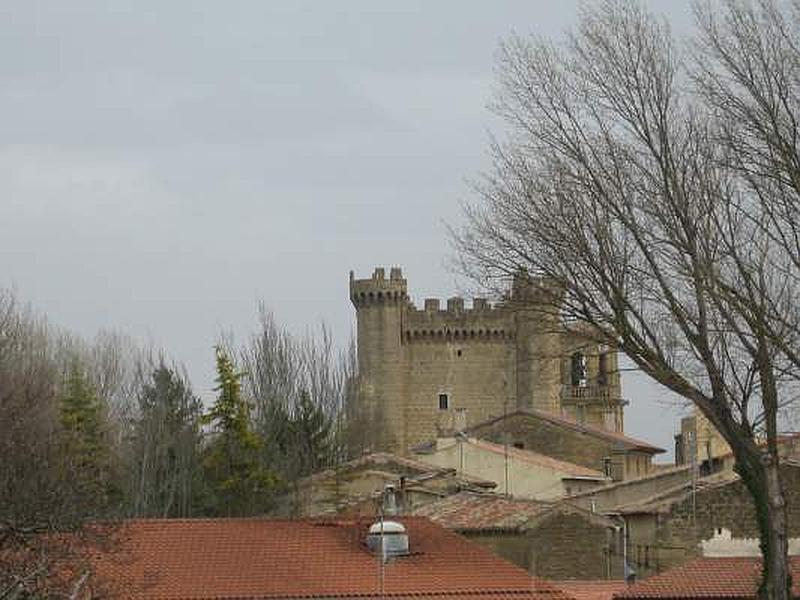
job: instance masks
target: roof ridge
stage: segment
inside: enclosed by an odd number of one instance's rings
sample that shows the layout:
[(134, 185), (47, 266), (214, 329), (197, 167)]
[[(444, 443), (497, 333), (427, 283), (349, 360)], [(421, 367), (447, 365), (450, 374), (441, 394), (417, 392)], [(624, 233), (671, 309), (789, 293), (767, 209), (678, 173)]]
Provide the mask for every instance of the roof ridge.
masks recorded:
[(537, 416), (556, 423), (564, 425), (584, 433), (594, 434), (604, 438), (616, 441), (624, 441), (636, 447), (651, 449), (657, 451), (654, 453), (664, 453), (666, 450), (644, 441), (627, 435), (623, 433), (615, 432), (589, 424), (581, 424), (574, 421), (563, 416), (534, 409), (518, 409), (513, 412), (486, 420), (470, 427), (467, 431), (471, 431), (477, 428), (488, 424), (492, 424), (517, 415)]
[[(646, 475), (632, 479), (623, 480), (612, 483), (600, 488), (604, 491), (612, 489), (617, 489), (621, 487), (633, 485), (674, 474), (684, 470), (691, 470), (691, 465), (677, 465), (664, 469), (660, 469)], [(588, 490), (571, 495), (570, 498), (577, 498), (591, 495), (597, 493), (597, 489), (592, 490)]]
[[(665, 489), (660, 492), (644, 498), (640, 500), (615, 506), (614, 509), (621, 512), (639, 509), (655, 508), (681, 502), (685, 500), (687, 495), (691, 493), (692, 481), (687, 481)], [(702, 491), (731, 484), (740, 480), (739, 476), (735, 474), (729, 475), (726, 473), (717, 473), (708, 476), (699, 478), (694, 482), (696, 491)], [(719, 477), (722, 475), (726, 475), (726, 477)], [(681, 494), (684, 489), (685, 493)]]
[(507, 453), (512, 456), (516, 456), (523, 459), (530, 458), (535, 459), (530, 462), (536, 462), (536, 459), (546, 459), (537, 463), (543, 466), (563, 466), (563, 470), (568, 473), (570, 469), (573, 474), (581, 474), (587, 476), (596, 476), (603, 479), (607, 478), (602, 472), (574, 463), (555, 458), (535, 451), (498, 444), (484, 439), (467, 437), (465, 441), (477, 446), (482, 446), (492, 451)]

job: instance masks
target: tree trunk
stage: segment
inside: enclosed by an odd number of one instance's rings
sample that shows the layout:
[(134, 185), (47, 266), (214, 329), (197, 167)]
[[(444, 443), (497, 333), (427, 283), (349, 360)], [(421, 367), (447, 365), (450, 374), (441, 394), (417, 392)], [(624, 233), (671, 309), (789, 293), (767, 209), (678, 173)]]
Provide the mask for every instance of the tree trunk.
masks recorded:
[(736, 469), (750, 492), (754, 502), (760, 534), (760, 545), (763, 558), (762, 579), (758, 592), (759, 599), (771, 599), (787, 600), (791, 599), (791, 577), (788, 559), (787, 515), (777, 456), (768, 452), (743, 450), (747, 456), (740, 457), (737, 452)]

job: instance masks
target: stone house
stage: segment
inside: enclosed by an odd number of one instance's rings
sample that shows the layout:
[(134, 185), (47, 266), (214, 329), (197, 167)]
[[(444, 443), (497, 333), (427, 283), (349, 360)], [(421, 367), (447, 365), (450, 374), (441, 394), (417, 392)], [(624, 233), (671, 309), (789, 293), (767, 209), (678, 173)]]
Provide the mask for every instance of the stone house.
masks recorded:
[(541, 453), (560, 460), (580, 465), (603, 473), (615, 481), (645, 477), (654, 471), (652, 457), (665, 451), (648, 443), (629, 437), (618, 431), (611, 431), (588, 424), (582, 424), (561, 416), (537, 410), (521, 410), (476, 424), (466, 430), (469, 435), (501, 444), (506, 443), (516, 448)]
[(545, 455), (507, 445), (503, 445), (463, 435), (456, 435), (451, 437), (437, 439), (433, 442), (414, 448), (415, 457), (428, 463), (442, 468), (455, 469), (458, 474), (495, 482), (498, 486), (494, 489), (499, 493), (515, 497), (543, 500), (555, 500), (609, 483), (610, 479), (601, 472), (584, 466), (555, 459)]
[[(704, 549), (716, 548), (715, 552), (719, 553), (719, 544), (746, 545), (747, 540), (759, 537), (754, 506), (749, 493), (738, 476), (730, 472), (722, 472), (698, 479), (694, 486), (690, 482), (662, 492), (649, 499), (617, 507), (613, 512), (624, 518), (627, 526), (629, 563), (637, 570), (637, 577), (644, 577), (661, 572), (703, 554)], [(781, 467), (782, 481), (786, 498), (790, 539), (800, 537), (800, 463), (788, 460)]]
[(506, 498), (497, 494), (462, 492), (418, 508), (415, 512), (463, 535), (527, 570), (533, 575), (549, 579), (568, 580), (600, 579), (605, 580), (617, 580), (623, 577), (622, 554), (622, 528), (620, 520), (583, 510), (563, 502), (553, 503)]

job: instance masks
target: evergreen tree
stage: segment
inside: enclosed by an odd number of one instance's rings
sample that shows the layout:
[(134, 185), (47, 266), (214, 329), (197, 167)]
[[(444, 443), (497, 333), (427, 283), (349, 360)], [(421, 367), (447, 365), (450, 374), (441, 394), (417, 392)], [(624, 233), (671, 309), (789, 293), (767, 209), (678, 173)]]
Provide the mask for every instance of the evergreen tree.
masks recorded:
[(302, 391), (291, 422), (290, 427), (294, 449), (298, 466), (296, 476), (303, 477), (331, 464), (334, 460), (335, 455), (334, 448), (333, 422), (320, 405), (313, 402), (308, 392)]
[(60, 457), (62, 476), (70, 478), (69, 487), (76, 500), (93, 507), (92, 512), (107, 513), (116, 509), (122, 498), (105, 424), (105, 407), (79, 361), (73, 360), (69, 369), (59, 407), (62, 449)]
[(263, 449), (263, 439), (253, 431), (250, 416), (251, 405), (242, 397), (241, 386), (242, 373), (237, 372), (231, 359), (222, 348), (216, 347), (218, 397), (210, 411), (203, 417), (203, 421), (213, 427), (213, 438), (206, 451), (204, 462), (208, 492), (206, 511), (211, 515), (242, 516), (262, 513), (268, 510), (277, 479), (261, 465), (260, 459)]

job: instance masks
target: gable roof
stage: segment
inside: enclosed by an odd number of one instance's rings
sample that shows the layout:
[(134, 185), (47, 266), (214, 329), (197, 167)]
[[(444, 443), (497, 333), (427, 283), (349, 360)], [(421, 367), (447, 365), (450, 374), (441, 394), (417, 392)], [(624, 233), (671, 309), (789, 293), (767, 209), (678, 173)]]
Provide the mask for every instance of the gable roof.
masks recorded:
[(664, 449), (652, 445), (646, 442), (624, 435), (624, 434), (585, 424), (580, 424), (564, 417), (538, 410), (530, 409), (526, 410), (520, 410), (473, 425), (466, 431), (473, 432), (479, 428), (495, 424), (504, 420), (520, 417), (534, 417), (548, 422), (557, 426), (565, 428), (610, 442), (614, 443), (619, 450), (639, 451), (651, 454), (665, 453)]
[[(729, 598), (734, 599), (755, 599), (760, 578), (761, 562), (760, 558), (748, 557), (703, 557), (632, 585), (623, 591), (614, 595), (614, 599), (669, 599), (676, 600)], [(790, 570), (793, 578), (792, 597), (800, 597), (800, 557), (790, 557)]]
[(497, 531), (520, 531), (531, 518), (549, 509), (551, 504), (546, 502), (531, 500), (512, 499), (507, 497), (488, 493), (484, 494), (464, 491), (419, 507), (413, 512), (417, 515), (427, 517), (443, 526), (462, 532)]
[(424, 516), (448, 528), (465, 533), (494, 532), (504, 532), (523, 533), (535, 528), (550, 518), (565, 514), (577, 514), (589, 522), (610, 528), (615, 525), (607, 516), (587, 511), (566, 502), (551, 502), (509, 498), (496, 494), (465, 491), (419, 507), (414, 510), (415, 515)]
[(113, 553), (99, 555), (94, 558), (99, 576), (114, 581), (125, 581), (126, 597), (138, 599), (244, 599), (376, 597), (402, 598), (515, 599), (523, 600), (546, 599), (558, 600), (570, 597), (551, 584), (529, 576), (526, 571), (494, 555), (482, 547), (423, 518), (399, 517), (409, 533), (411, 555), (393, 559), (383, 566), (364, 544), (368, 521), (232, 519), (162, 520), (137, 520), (124, 524), (119, 549)]

